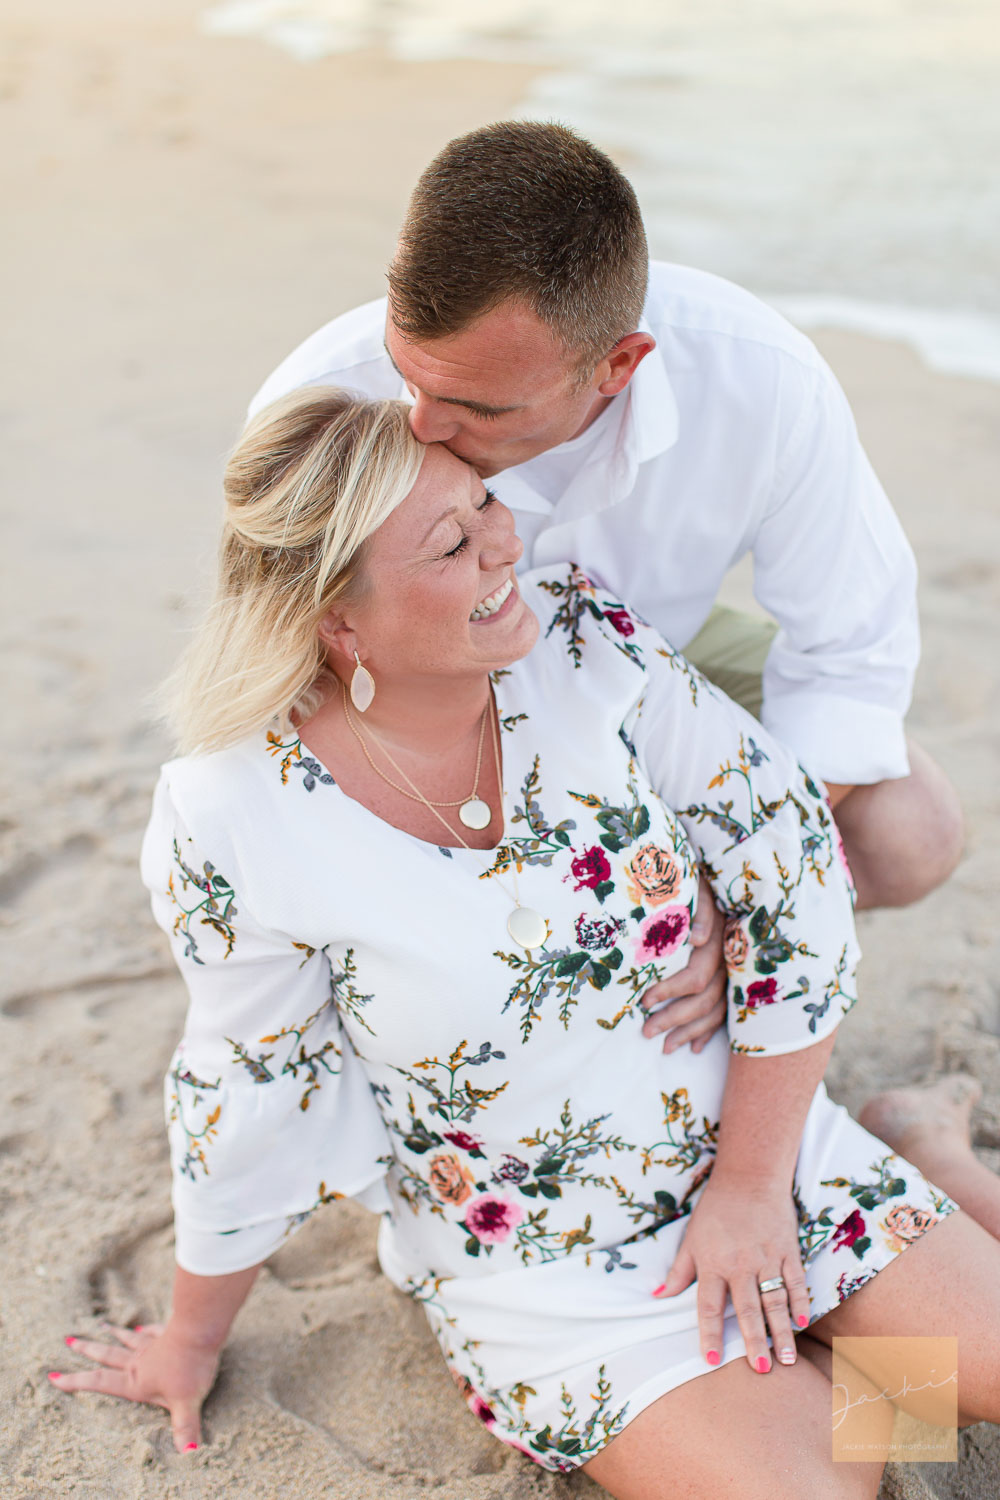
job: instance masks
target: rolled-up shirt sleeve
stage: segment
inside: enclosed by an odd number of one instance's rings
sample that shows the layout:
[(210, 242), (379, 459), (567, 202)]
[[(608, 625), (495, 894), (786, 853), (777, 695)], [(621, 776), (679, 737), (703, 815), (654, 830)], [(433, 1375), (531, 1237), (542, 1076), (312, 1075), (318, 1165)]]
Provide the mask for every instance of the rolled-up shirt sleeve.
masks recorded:
[(829, 369), (821, 362), (816, 370), (798, 366), (787, 372), (789, 408), (797, 413), (776, 462), (775, 480), (754, 541), (754, 591), (759, 603), (777, 619), (780, 627), (764, 667), (762, 723), (818, 775), (833, 783), (860, 784), (905, 776), (909, 771), (903, 726), (919, 654), (915, 559), (901, 526), (862, 447), (846, 397)]
[(716, 689), (654, 630), (636, 619), (629, 645), (645, 665), (645, 688), (621, 729), (657, 793), (682, 823), (726, 919), (724, 955), (728, 976), (727, 1020), (731, 1051), (776, 1056), (811, 1046), (833, 1031), (856, 1002), (855, 973), (860, 953), (853, 916), (853, 884), (830, 807), (810, 772), (752, 716)]
[(223, 1274), (253, 1265), (272, 1254), (319, 1204), (344, 1196), (356, 1197), (373, 1209), (384, 1206), (384, 1172), (392, 1149), (362, 1064), (341, 1023), (337, 1002), (346, 982), (344, 970), (325, 953), (260, 925), (229, 878), (191, 838), (171, 800), (166, 780), (161, 778), (143, 845), (142, 872), (156, 921), (166, 933), (190, 996), (186, 1025), (165, 1077), (165, 1105), (171, 1156), (177, 1263), (197, 1275)]

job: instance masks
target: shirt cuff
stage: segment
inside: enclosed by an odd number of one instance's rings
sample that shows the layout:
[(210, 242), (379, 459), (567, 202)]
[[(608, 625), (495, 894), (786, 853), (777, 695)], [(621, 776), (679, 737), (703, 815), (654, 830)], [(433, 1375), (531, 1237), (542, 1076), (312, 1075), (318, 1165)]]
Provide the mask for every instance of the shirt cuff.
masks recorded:
[(898, 712), (878, 704), (837, 695), (799, 691), (787, 698), (764, 702), (760, 718), (766, 729), (786, 743), (809, 772), (827, 782), (849, 785), (871, 784), (908, 776), (910, 772), (903, 721)]

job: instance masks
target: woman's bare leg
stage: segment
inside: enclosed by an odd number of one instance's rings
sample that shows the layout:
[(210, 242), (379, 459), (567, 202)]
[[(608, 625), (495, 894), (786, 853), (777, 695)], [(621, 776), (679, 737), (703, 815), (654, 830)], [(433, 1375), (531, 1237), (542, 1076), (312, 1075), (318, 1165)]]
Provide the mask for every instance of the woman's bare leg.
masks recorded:
[(876, 1096), (859, 1112), (858, 1122), (919, 1168), (936, 1187), (941, 1188), (990, 1234), (1000, 1241), (1000, 1177), (975, 1157), (971, 1145), (970, 1116), (983, 1091), (978, 1081), (966, 1074), (951, 1074), (929, 1085), (891, 1090)]
[[(815, 1321), (808, 1331), (813, 1338), (829, 1345), (834, 1336), (891, 1336), (952, 1337), (958, 1339), (958, 1418), (960, 1427), (979, 1421), (1000, 1422), (1000, 1243), (967, 1214), (959, 1210), (931, 1228), (838, 1307)], [(879, 1385), (878, 1352), (875, 1348), (867, 1369)]]
[(741, 1500), (875, 1500), (884, 1468), (881, 1462), (844, 1462), (832, 1460), (832, 1386), (809, 1359), (801, 1358), (793, 1366), (774, 1365), (766, 1375), (756, 1374), (742, 1358), (685, 1383), (647, 1407), (583, 1469), (617, 1500), (699, 1500), (722, 1494)]

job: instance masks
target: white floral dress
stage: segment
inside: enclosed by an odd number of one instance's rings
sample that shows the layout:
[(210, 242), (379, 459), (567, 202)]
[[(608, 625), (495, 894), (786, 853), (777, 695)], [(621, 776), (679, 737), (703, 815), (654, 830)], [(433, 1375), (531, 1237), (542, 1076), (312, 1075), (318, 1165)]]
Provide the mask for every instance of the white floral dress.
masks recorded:
[[(442, 848), (395, 829), (339, 790), (334, 776), (297, 741), (263, 733), (225, 751), (165, 765), (143, 849), (143, 876), (191, 993), (189, 1017), (166, 1080), (179, 1264), (196, 1274), (220, 1274), (262, 1261), (321, 1203), (352, 1195), (382, 1214), (378, 1253), (387, 1276), (422, 1303), (453, 1375), (481, 1420), (546, 1468), (567, 1472), (588, 1460), (649, 1402), (690, 1378), (712, 1375), (699, 1350), (695, 1285), (673, 1298), (654, 1300), (713, 1164), (730, 1051), (774, 1056), (811, 1046), (834, 1029), (854, 1003), (855, 940), (850, 882), (829, 808), (809, 776), (751, 717), (715, 690), (652, 630), (574, 568), (526, 574), (519, 586), (543, 625), (533, 653), (493, 678), (502, 730), (506, 835), (497, 852)], [(806, 1119), (793, 1185), (813, 1318), (836, 1306), (957, 1205), (829, 1099), (820, 1083)], [(686, 965), (699, 867), (727, 913), (728, 1022), (698, 1054), (642, 1038), (639, 998), (651, 984)], [(526, 953), (506, 933), (511, 860), (516, 861), (521, 901), (547, 920), (545, 944)], [(729, 1302), (721, 1363), (746, 1354)]]

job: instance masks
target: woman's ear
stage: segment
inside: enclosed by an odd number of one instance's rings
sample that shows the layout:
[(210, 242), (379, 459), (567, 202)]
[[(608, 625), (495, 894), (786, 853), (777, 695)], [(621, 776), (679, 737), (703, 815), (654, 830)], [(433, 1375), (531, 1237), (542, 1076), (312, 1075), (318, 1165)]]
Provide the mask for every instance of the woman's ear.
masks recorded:
[(330, 610), (322, 618), (318, 627), (318, 636), (328, 650), (344, 658), (346, 662), (353, 663), (357, 644), (357, 638), (354, 629), (346, 622), (342, 613), (336, 610)]

